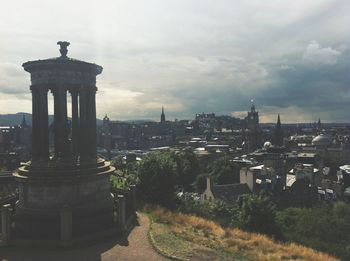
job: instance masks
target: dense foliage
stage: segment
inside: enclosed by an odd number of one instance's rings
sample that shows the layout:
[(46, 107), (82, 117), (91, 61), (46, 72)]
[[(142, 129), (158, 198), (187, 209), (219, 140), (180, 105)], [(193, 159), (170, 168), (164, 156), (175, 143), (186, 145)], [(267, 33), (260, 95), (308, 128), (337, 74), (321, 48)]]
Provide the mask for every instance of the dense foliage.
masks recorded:
[(212, 162), (208, 167), (208, 173), (214, 183), (219, 184), (229, 184), (238, 183), (240, 182), (239, 177), (240, 168), (238, 165), (231, 161), (229, 157), (222, 157)]
[(112, 188), (119, 189), (125, 189), (127, 188), (131, 185), (135, 185), (139, 183), (137, 172), (138, 167), (138, 163), (136, 161), (128, 162), (130, 161), (125, 161), (122, 156), (119, 156), (112, 160), (111, 164), (116, 168), (115, 175), (111, 176), (111, 182)]
[(176, 167), (176, 163), (172, 154), (173, 153), (151, 153), (146, 156), (139, 165), (138, 172), (139, 184), (138, 188), (143, 200), (150, 203), (159, 204), (164, 206), (171, 207), (174, 205), (174, 199), (176, 180), (177, 176)]
[(241, 200), (239, 210), (238, 223), (240, 227), (246, 230), (271, 235), (278, 238), (281, 238), (278, 227), (275, 222), (276, 207), (268, 197), (252, 195), (244, 195)]
[(239, 203), (239, 204), (228, 205), (222, 201), (217, 201), (201, 203), (197, 200), (188, 197), (179, 199), (177, 203), (178, 211), (185, 213), (197, 215), (217, 222), (224, 226), (233, 226), (242, 228), (246, 230), (256, 232), (268, 234), (276, 236), (278, 230), (275, 223), (275, 214), (276, 212), (274, 204), (266, 197), (251, 195), (244, 195)]
[[(198, 176), (200, 172), (199, 164), (196, 156), (191, 149), (186, 149), (175, 153), (170, 151), (162, 152), (156, 152), (148, 154), (137, 166), (137, 168), (129, 165), (127, 174), (123, 174), (129, 179), (133, 178), (137, 182), (141, 197), (143, 201), (150, 203), (160, 204), (167, 207), (174, 207), (174, 202), (175, 192), (180, 190), (189, 191), (193, 191), (193, 186), (196, 176)], [(135, 177), (133, 173), (136, 173), (136, 179)]]
[(345, 260), (350, 260), (350, 205), (343, 202), (338, 202), (334, 203), (325, 203), (313, 208), (288, 208), (277, 213), (276, 218), (277, 223), (286, 240), (293, 241), (340, 257)]
[[(206, 186), (206, 178), (208, 174), (216, 184), (222, 184), (239, 183), (239, 166), (234, 163), (227, 157), (223, 157), (216, 160), (211, 163), (206, 170), (207, 174), (201, 174), (202, 171), (197, 157), (191, 148), (175, 152), (170, 151), (150, 153), (139, 163), (135, 161), (128, 161), (119, 156), (112, 161), (112, 165), (116, 168), (115, 177), (112, 177), (112, 186), (116, 188), (124, 188), (132, 184), (138, 184), (143, 194), (144, 201), (152, 203), (156, 203), (155, 199), (160, 195), (152, 195), (157, 193), (150, 189), (145, 189), (151, 185), (155, 188), (159, 185), (161, 190), (164, 188), (160, 185), (163, 179), (172, 185), (171, 189), (163, 191), (169, 195), (162, 195), (169, 199), (173, 197), (175, 191), (194, 191), (198, 193), (203, 192)], [(170, 167), (163, 164), (170, 164)], [(151, 181), (155, 183), (150, 184)], [(165, 184), (169, 188), (170, 186)]]
[(189, 191), (193, 190), (193, 186), (192, 186), (196, 178), (199, 174), (200, 172), (200, 168), (198, 160), (195, 154), (193, 153), (192, 149), (187, 149), (183, 150), (178, 153), (174, 154), (174, 159), (176, 163), (177, 179), (176, 183), (180, 187), (187, 191)]
[(178, 212), (189, 214), (193, 214), (208, 219), (213, 220), (219, 223), (224, 226), (229, 226), (237, 222), (238, 206), (227, 206), (224, 202), (220, 201), (216, 201), (201, 203), (197, 200), (191, 197), (182, 197), (177, 200), (176, 204)]

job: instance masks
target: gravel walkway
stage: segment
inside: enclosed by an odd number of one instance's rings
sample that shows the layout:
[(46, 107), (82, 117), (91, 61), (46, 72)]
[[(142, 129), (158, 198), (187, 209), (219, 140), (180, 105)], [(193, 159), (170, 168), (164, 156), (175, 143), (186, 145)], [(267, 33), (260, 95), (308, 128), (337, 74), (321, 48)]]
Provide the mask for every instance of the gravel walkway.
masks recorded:
[(72, 250), (48, 251), (24, 249), (18, 249), (16, 248), (4, 250), (0, 248), (0, 261), (21, 261), (23, 260), (28, 261), (68, 261), (72, 260), (77, 261), (81, 260), (86, 261), (110, 261), (114, 260), (123, 261), (158, 261), (169, 260), (156, 253), (149, 242), (147, 235), (149, 227), (149, 221), (148, 217), (142, 214), (138, 214), (139, 226), (137, 226), (132, 230), (127, 239), (123, 240), (106, 242)]

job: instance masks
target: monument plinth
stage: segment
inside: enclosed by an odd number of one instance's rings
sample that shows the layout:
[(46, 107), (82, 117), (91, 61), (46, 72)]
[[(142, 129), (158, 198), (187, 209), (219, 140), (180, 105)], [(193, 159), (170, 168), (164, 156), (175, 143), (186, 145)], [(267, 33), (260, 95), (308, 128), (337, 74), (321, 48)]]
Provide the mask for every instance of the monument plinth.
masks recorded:
[[(97, 157), (96, 148), (96, 114), (95, 95), (97, 90), (96, 85), (96, 76), (103, 72), (101, 66), (67, 57), (69, 42), (59, 42), (61, 57), (25, 62), (22, 67), (31, 75), (32, 111), (32, 157), (31, 161), (22, 166), (14, 176), (19, 185), (19, 200), (16, 204), (14, 222), (15, 226), (14, 231), (17, 237), (41, 239), (60, 239), (60, 216), (63, 211), (71, 211), (73, 237), (79, 237), (107, 230), (113, 225), (113, 202), (110, 192), (109, 176), (114, 170), (109, 163)], [(51, 156), (49, 150), (48, 95), (51, 91), (53, 96), (54, 106), (54, 150)], [(67, 95), (71, 95), (71, 112), (72, 118), (70, 125), (67, 116)]]

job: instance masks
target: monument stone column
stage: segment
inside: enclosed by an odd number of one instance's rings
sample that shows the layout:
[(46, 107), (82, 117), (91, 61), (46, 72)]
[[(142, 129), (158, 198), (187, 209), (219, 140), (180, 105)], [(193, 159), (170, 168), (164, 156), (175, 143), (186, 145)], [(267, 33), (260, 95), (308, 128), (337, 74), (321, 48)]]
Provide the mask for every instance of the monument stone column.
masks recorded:
[(40, 159), (40, 96), (39, 91), (37, 86), (32, 86), (30, 87), (32, 94), (32, 161), (36, 161)]
[(69, 148), (68, 139), (67, 104), (67, 93), (66, 89), (62, 86), (55, 86), (52, 91), (54, 98), (54, 135), (55, 157), (64, 158), (68, 156)]
[(88, 117), (87, 117), (89, 129), (88, 127), (88, 132), (89, 138), (88, 136), (89, 141), (89, 145), (88, 149), (90, 158), (94, 159), (95, 157), (96, 159), (96, 135), (97, 137), (96, 128), (96, 110), (95, 97), (97, 88), (94, 86), (92, 86), (87, 93), (88, 99)]
[(78, 155), (79, 153), (79, 115), (78, 96), (78, 91), (75, 89), (71, 89), (70, 91), (71, 95), (72, 107), (72, 145), (73, 155)]
[(48, 103), (47, 96), (48, 90), (45, 86), (41, 86), (39, 90), (40, 102), (40, 137), (39, 141), (40, 151), (40, 158), (43, 160), (47, 161), (49, 156), (49, 140), (48, 119)]
[(85, 160), (88, 159), (89, 155), (88, 150), (89, 143), (88, 126), (88, 91), (86, 87), (85, 86), (81, 86), (79, 90), (79, 110), (80, 114), (79, 121), (80, 127), (79, 140), (80, 138), (79, 145), (79, 152), (81, 160)]

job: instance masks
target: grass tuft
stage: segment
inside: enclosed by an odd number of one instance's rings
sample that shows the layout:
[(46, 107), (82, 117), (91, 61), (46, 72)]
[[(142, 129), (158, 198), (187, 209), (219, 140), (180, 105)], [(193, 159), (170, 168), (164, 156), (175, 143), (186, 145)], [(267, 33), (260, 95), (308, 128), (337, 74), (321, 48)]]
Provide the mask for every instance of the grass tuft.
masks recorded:
[(244, 257), (248, 260), (271, 261), (276, 260), (300, 260), (317, 261), (321, 260), (328, 261), (332, 261), (339, 260), (329, 255), (294, 243), (279, 243), (263, 235), (255, 233), (249, 233), (236, 228), (227, 228), (225, 229), (215, 222), (196, 216), (172, 212), (160, 207), (153, 207), (147, 206), (145, 210), (151, 213), (155, 221), (166, 225), (174, 235), (186, 241), (225, 253), (235, 256), (240, 256)]

